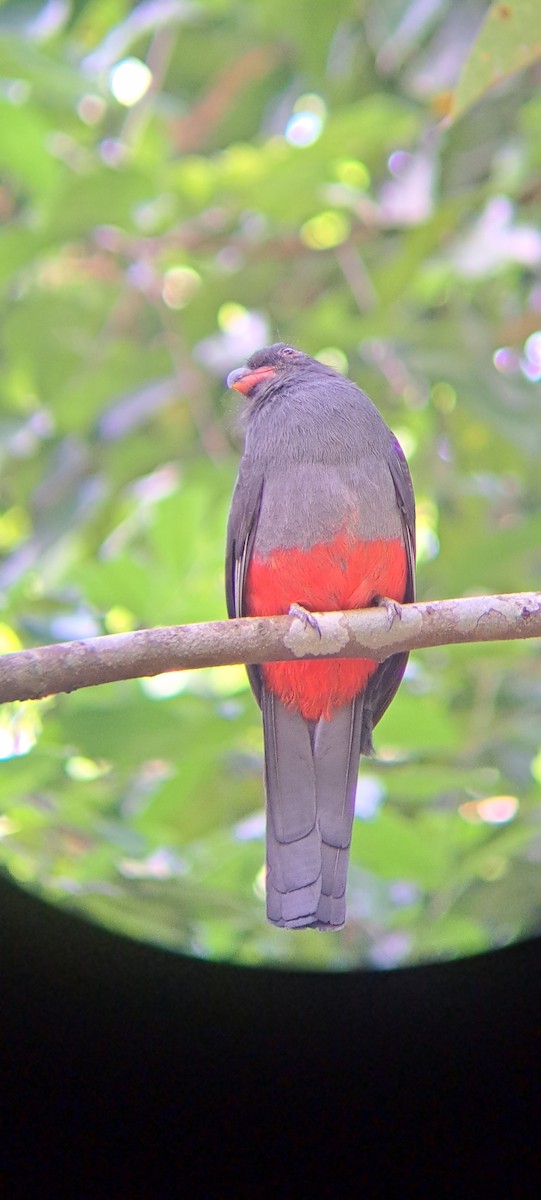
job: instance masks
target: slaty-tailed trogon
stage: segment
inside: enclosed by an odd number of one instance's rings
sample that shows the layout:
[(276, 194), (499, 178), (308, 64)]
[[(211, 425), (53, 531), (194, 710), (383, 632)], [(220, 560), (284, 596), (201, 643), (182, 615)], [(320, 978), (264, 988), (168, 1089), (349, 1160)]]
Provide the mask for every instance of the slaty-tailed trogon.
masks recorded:
[[(279, 343), (254, 353), (245, 367), (231, 371), (227, 383), (246, 397), (246, 439), (228, 524), (226, 583), (229, 616), (284, 614), (294, 603), (311, 612), (368, 607), (384, 596), (400, 602), (414, 600), (415, 512), (411, 479), (401, 447), (366, 394), (347, 378), (290, 346)], [(360, 753), (370, 753), (372, 729), (396, 694), (408, 657), (402, 652), (380, 664), (368, 659), (323, 659), (262, 664), (247, 671), (263, 716), (267, 810), (267, 916), (272, 923), (290, 928), (340, 929), (344, 924), (346, 880)]]

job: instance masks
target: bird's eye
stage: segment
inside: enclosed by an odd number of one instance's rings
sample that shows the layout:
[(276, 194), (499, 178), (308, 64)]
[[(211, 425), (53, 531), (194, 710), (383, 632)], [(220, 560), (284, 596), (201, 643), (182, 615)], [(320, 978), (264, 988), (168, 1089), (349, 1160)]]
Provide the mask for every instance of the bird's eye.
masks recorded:
[(286, 346), (281, 351), (283, 356), (296, 356), (298, 352), (292, 347)]

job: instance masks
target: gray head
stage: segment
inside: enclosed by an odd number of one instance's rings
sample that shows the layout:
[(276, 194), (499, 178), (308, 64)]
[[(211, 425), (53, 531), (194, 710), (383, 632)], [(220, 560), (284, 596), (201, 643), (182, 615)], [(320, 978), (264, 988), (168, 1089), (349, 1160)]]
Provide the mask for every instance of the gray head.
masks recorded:
[(276, 343), (256, 351), (247, 361), (246, 366), (234, 369), (227, 377), (227, 386), (247, 396), (252, 400), (259, 399), (271, 384), (273, 392), (277, 384), (287, 383), (290, 378), (301, 370), (303, 375), (336, 377), (337, 373), (330, 368), (299, 350), (285, 343)]

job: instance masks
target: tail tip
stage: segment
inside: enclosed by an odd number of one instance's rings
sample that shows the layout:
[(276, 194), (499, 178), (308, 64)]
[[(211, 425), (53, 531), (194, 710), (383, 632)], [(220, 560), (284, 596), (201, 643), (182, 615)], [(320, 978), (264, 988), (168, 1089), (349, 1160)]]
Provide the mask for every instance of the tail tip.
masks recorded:
[(292, 929), (311, 928), (323, 932), (339, 931), (344, 927), (346, 918), (345, 896), (334, 897), (321, 894), (313, 896), (314, 885), (286, 893), (280, 893), (273, 889), (267, 893), (267, 917), (270, 923), (281, 928)]

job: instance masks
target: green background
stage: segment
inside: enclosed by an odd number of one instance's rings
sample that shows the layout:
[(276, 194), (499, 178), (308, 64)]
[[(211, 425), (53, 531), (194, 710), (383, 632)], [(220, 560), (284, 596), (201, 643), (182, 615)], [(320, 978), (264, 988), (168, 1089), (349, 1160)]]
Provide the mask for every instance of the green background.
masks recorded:
[[(120, 0), (67, 0), (63, 3), (0, 3), (0, 441), (0, 646), (2, 650), (141, 627), (222, 618), (224, 527), (240, 449), (233, 394), (225, 394), (224, 376), (256, 347), (280, 338), (333, 363), (365, 387), (405, 445), (418, 497), (420, 599), (536, 589), (541, 565), (541, 373), (540, 96), (536, 89), (536, 55), (529, 0), (499, 6), (446, 0), (427, 6), (407, 0), (276, 0), (125, 3)], [(0, 709), (0, 857), (11, 877), (49, 900), (125, 933), (192, 954), (244, 962), (327, 968), (384, 967), (480, 951), (537, 931), (541, 893), (541, 661), (534, 642), (428, 649), (414, 655), (402, 689), (376, 732), (377, 757), (362, 766), (350, 872), (348, 925), (334, 937), (275, 930), (264, 922), (260, 716), (240, 667), (107, 686)], [(118, 65), (131, 56), (148, 64), (153, 86), (135, 106), (118, 102)]]

